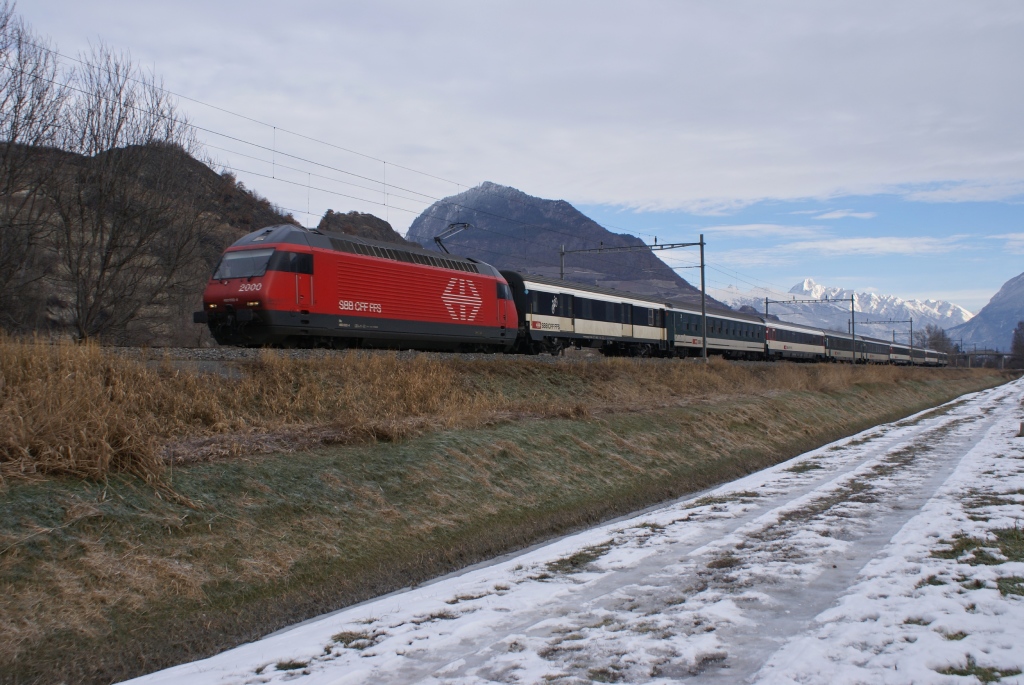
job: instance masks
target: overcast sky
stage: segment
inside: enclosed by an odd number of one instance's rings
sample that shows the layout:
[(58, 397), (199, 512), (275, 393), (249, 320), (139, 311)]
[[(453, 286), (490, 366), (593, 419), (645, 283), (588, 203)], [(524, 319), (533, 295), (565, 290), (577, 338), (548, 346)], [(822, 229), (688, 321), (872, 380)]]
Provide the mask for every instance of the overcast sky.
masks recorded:
[[(194, 2), (22, 0), (17, 10), (71, 56), (99, 38), (151, 67), (178, 93), (266, 122), (267, 127), (183, 100), (182, 105), (201, 126), (212, 157), (235, 169), (247, 185), (313, 223), (325, 209), (366, 211), (387, 217), (401, 232), (430, 201), (489, 179), (546, 198), (565, 199), (617, 231), (681, 241), (707, 234), (712, 286), (766, 284), (785, 290), (805, 276), (826, 284), (921, 298), (949, 299), (976, 312), (1006, 279), (1024, 270), (1024, 2), (822, 2), (548, 1)], [(297, 138), (286, 130), (319, 139), (368, 157)], [(385, 203), (381, 182), (393, 187)]]

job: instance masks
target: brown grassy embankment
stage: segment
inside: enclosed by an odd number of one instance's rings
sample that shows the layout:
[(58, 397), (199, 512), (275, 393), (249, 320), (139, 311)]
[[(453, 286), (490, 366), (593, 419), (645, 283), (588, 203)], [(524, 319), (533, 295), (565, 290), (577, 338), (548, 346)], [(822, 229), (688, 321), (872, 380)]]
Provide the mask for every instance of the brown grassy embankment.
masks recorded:
[(93, 347), (4, 343), (0, 347), (0, 498), (0, 682), (107, 682), (211, 653), (288, 624), (604, 518), (751, 472), (828, 441), (1007, 379), (994, 372), (833, 366), (698, 364), (653, 360), (604, 360), (558, 363), (502, 358), (472, 359), (352, 353), (297, 360), (272, 352), (231, 372), (232, 378), (175, 372), (168, 363), (151, 368)]

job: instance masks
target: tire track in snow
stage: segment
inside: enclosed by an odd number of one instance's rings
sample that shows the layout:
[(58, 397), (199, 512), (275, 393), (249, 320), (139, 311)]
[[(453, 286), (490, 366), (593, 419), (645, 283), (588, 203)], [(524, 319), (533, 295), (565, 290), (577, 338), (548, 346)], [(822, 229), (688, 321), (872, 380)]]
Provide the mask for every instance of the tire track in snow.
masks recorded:
[(719, 488), (704, 497), (680, 501), (627, 521), (600, 526), (510, 559), (343, 611), (212, 658), (138, 679), (154, 683), (263, 683), (301, 678), (302, 683), (635, 682), (739, 682), (754, 673), (785, 641), (806, 631), (814, 617), (844, 594), (864, 567), (939, 488), (969, 449), (1001, 414), (1000, 404), (1021, 394), (1021, 385), (1016, 383), (969, 396), (902, 421), (875, 428)]

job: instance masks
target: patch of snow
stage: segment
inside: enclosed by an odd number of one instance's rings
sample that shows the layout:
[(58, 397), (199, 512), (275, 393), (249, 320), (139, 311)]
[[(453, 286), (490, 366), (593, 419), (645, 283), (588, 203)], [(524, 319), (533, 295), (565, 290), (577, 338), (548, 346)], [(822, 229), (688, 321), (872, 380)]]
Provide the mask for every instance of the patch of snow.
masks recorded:
[[(968, 667), (997, 669), (1006, 675), (1024, 666), (1024, 598), (999, 592), (999, 580), (1024, 575), (1024, 563), (999, 559), (992, 532), (1024, 523), (1024, 439), (1013, 438), (1021, 418), (1024, 382), (1018, 381), (828, 445), (695, 498), (690, 497), (630, 519), (596, 527), (496, 563), (338, 612), (204, 660), (148, 675), (131, 682), (198, 685), (286, 682), (319, 683), (485, 683), (590, 682), (935, 683), (970, 682), (939, 671)], [(993, 564), (979, 565), (969, 553), (956, 558), (935, 557), (958, 535), (985, 541)], [(582, 552), (595, 559), (575, 572), (563, 560)], [(1001, 682), (1024, 682), (1009, 674)]]

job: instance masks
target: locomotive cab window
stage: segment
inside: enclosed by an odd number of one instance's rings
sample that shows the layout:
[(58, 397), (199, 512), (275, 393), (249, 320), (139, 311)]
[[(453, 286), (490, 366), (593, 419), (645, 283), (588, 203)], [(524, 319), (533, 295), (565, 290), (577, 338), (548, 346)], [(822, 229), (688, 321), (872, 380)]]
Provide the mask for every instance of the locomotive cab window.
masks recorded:
[(242, 250), (225, 253), (213, 275), (213, 280), (223, 280), (233, 278), (247, 278), (263, 276), (267, 269), (268, 263), (274, 250), (271, 248), (265, 249)]
[(505, 300), (512, 300), (513, 298), (511, 290), (507, 284), (501, 282), (497, 282), (497, 298)]
[(300, 253), (292, 252), (278, 251), (273, 254), (269, 261), (268, 270), (275, 271), (292, 273), (313, 274), (313, 255), (308, 253)]

